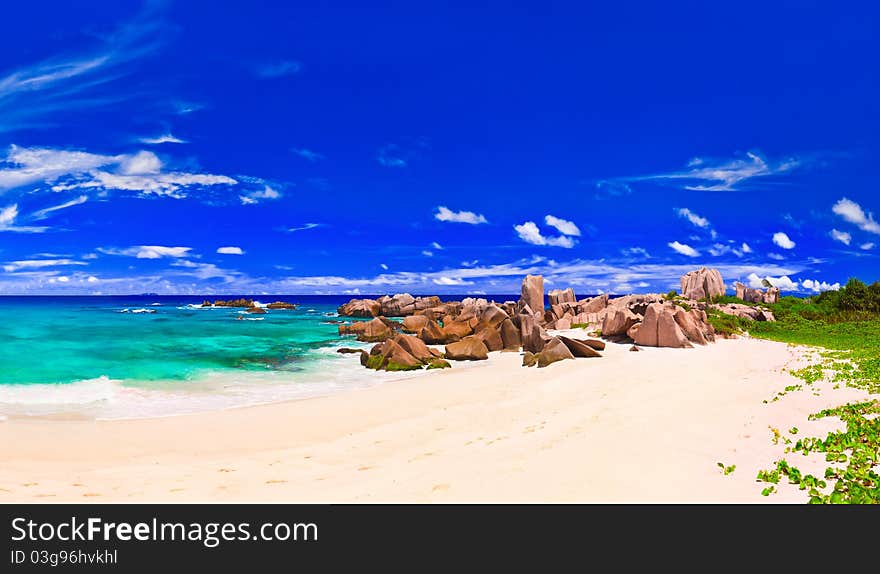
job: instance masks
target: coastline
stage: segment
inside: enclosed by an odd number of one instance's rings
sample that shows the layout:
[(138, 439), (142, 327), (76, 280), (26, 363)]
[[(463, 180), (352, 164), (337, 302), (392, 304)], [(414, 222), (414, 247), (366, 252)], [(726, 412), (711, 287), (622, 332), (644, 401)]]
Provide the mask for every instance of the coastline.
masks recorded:
[[(610, 343), (602, 359), (559, 362), (543, 369), (522, 369), (520, 353), (492, 352), (488, 361), (399, 379), (360, 390), (345, 391), (315, 398), (162, 418), (97, 421), (10, 419), (0, 422), (0, 502), (223, 501), (368, 502), (804, 502), (803, 493), (787, 488), (771, 497), (762, 497), (754, 474), (782, 456), (783, 446), (772, 444), (770, 427), (819, 433), (838, 426), (829, 419), (807, 422), (807, 414), (866, 396), (865, 392), (816, 383), (820, 396), (804, 390), (764, 404), (794, 380), (785, 370), (800, 365), (804, 349), (768, 341), (743, 338), (692, 349), (647, 348), (632, 354), (628, 345)], [(736, 464), (736, 471), (725, 477), (715, 463)]]

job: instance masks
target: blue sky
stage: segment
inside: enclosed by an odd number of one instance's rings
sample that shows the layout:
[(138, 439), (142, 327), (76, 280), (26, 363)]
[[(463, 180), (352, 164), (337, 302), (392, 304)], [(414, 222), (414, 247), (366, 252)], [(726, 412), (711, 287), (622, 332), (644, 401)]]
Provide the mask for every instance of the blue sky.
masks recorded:
[(806, 293), (833, 287), (855, 275), (869, 282), (880, 278), (880, 210), (877, 6), (867, 1), (832, 7), (820, 2), (658, 3), (600, 3), (596, 2), (326, 3), (93, 2), (5, 7), (0, 29), (0, 294), (227, 293), (516, 293), (522, 274), (543, 273), (551, 287), (574, 286), (577, 293), (669, 291), (684, 271), (704, 265), (719, 268), (728, 284), (767, 277), (787, 291)]

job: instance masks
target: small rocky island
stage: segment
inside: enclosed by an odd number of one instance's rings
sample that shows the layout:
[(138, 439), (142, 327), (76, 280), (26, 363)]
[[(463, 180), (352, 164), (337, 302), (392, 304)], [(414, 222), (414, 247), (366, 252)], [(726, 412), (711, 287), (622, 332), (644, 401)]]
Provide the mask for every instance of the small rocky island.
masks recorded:
[[(612, 298), (606, 295), (577, 300), (572, 288), (547, 292), (549, 307), (545, 306), (544, 277), (528, 275), (523, 279), (519, 301), (498, 302), (475, 298), (444, 302), (437, 296), (417, 297), (404, 293), (372, 299), (353, 299), (337, 309), (340, 316), (372, 319), (339, 325), (339, 335), (355, 335), (358, 341), (378, 343), (369, 351), (343, 348), (339, 352), (360, 354), (361, 364), (372, 369), (391, 371), (450, 367), (450, 361), (487, 359), (490, 351), (523, 352), (523, 366), (545, 367), (560, 360), (601, 357), (606, 340), (632, 344), (631, 350), (638, 351), (640, 346), (686, 348), (713, 343), (718, 335), (708, 320), (708, 312), (713, 311), (756, 321), (774, 321), (772, 312), (760, 306), (717, 302), (727, 291), (718, 270), (702, 268), (688, 273), (681, 278), (681, 293), (628, 295)], [(771, 287), (765, 292), (736, 283), (737, 298), (750, 303), (775, 303), (779, 297), (779, 289)], [(579, 327), (594, 338), (571, 338), (559, 332)], [(443, 352), (428, 345), (444, 345)]]
[(252, 299), (240, 298), (239, 299), (221, 300), (216, 300), (212, 302), (208, 300), (204, 300), (200, 307), (207, 308), (211, 307), (234, 308), (243, 308), (247, 313), (262, 314), (266, 314), (266, 309), (275, 310), (294, 310), (298, 308), (298, 304), (280, 301), (273, 302), (268, 304), (264, 307), (260, 306)]

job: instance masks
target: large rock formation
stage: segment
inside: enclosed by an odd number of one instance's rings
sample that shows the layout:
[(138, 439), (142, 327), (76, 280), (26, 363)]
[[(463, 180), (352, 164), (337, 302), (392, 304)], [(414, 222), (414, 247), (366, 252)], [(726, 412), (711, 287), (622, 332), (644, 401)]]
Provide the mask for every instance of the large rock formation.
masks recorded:
[(566, 303), (574, 303), (576, 300), (575, 294), (572, 288), (568, 288), (563, 290), (551, 290), (548, 294), (548, 298), (550, 306)]
[(381, 306), (377, 301), (370, 299), (354, 299), (337, 308), (337, 313), (342, 316), (363, 317), (375, 317), (381, 314)]
[(469, 336), (457, 342), (445, 346), (445, 358), (452, 360), (486, 360), (488, 357), (488, 349), (480, 338), (473, 336)]
[(704, 267), (698, 270), (692, 271), (681, 277), (681, 294), (686, 298), (695, 300), (706, 299), (710, 299), (717, 295), (723, 295), (725, 292), (725, 287), (720, 272), (715, 269), (708, 269)]
[(686, 310), (671, 303), (652, 303), (647, 308), (643, 321), (631, 327), (628, 333), (637, 345), (646, 346), (683, 348), (689, 348), (695, 344), (704, 345), (715, 340), (715, 331), (708, 322), (705, 311), (697, 309)]
[(769, 287), (766, 292), (759, 289), (749, 287), (739, 282), (734, 283), (736, 294), (736, 298), (748, 302), (770, 304), (778, 303), (780, 295), (780, 289), (777, 287)]
[(527, 305), (532, 313), (543, 315), (544, 309), (544, 292), (543, 277), (540, 275), (535, 276), (531, 275), (527, 275), (522, 282), (521, 296), (517, 306), (520, 310)]
[(377, 370), (398, 371), (413, 370), (432, 365), (440, 357), (440, 353), (429, 348), (418, 338), (407, 335), (398, 335), (374, 346), (369, 353), (362, 352), (361, 359), (362, 364), (368, 368)]
[(383, 296), (376, 300), (368, 299), (354, 299), (337, 308), (337, 313), (342, 316), (369, 317), (381, 316), (392, 317), (402, 317), (412, 315), (442, 305), (438, 296), (422, 297), (414, 297), (407, 293), (390, 296)]

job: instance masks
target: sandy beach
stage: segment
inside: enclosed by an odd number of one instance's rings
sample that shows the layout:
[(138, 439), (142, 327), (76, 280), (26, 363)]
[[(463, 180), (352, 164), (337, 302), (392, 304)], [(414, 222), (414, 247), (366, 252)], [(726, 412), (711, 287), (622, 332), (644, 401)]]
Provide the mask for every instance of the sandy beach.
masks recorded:
[[(542, 369), (521, 367), (520, 353), (492, 353), (488, 361), (390, 382), (373, 388), (300, 401), (165, 418), (109, 421), (10, 419), (0, 423), (0, 502), (110, 501), (426, 502), (805, 502), (804, 494), (792, 487), (765, 498), (754, 476), (783, 455), (783, 443), (773, 445), (771, 427), (783, 432), (796, 425), (802, 434), (823, 433), (835, 426), (836, 419), (807, 422), (807, 414), (866, 396), (860, 391), (820, 383), (764, 404), (788, 385), (798, 383), (785, 370), (803, 364), (804, 350), (779, 343), (743, 338), (692, 349), (646, 348), (635, 354), (627, 345), (609, 344), (602, 358), (559, 362)], [(822, 472), (824, 460), (797, 456), (802, 469)], [(736, 470), (726, 477), (716, 464), (736, 465)], [(353, 356), (351, 369), (361, 369)]]

